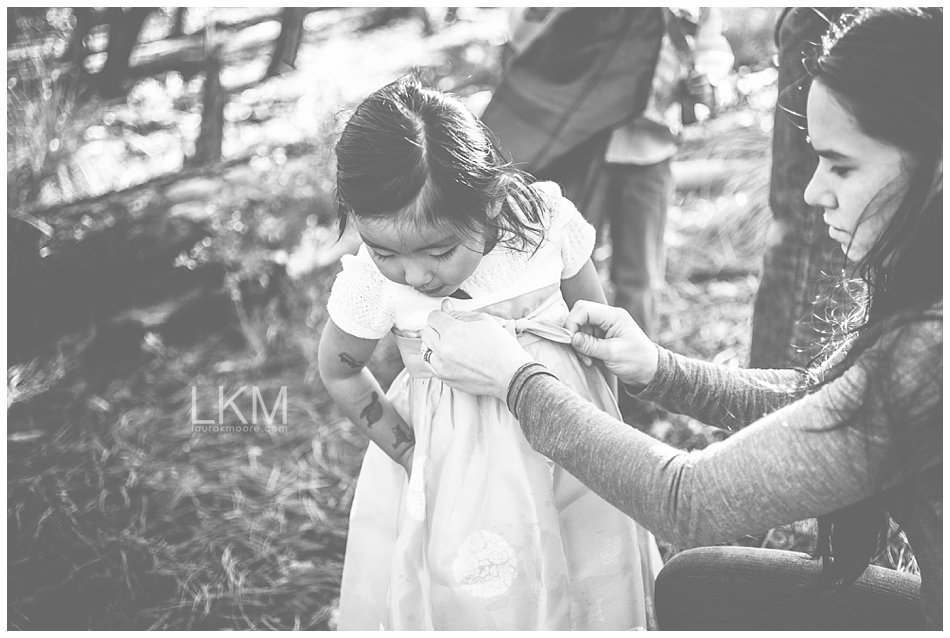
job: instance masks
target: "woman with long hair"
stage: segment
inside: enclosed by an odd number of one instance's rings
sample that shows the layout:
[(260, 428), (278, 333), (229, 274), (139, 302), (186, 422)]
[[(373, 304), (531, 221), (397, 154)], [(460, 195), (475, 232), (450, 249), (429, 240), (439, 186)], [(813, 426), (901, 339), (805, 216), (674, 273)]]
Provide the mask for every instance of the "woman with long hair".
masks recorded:
[[(741, 430), (721, 443), (686, 454), (611, 419), (565, 387), (550, 370), (532, 360), (507, 331), (486, 315), (454, 313), (449, 306), (431, 314), (422, 340), (435, 351), (428, 365), (451, 386), (505, 399), (531, 445), (663, 539), (682, 547), (710, 545), (810, 517), (818, 517), (818, 564), (789, 553), (738, 548), (708, 548), (680, 553), (661, 571), (656, 591), (659, 628), (942, 628), (942, 9), (872, 9), (851, 12), (832, 26), (808, 66), (812, 80), (807, 104), (808, 138), (820, 160), (804, 199), (821, 210), (829, 233), (844, 248), (854, 281), (862, 283), (861, 314), (841, 323), (834, 348), (807, 370), (742, 370), (691, 360), (654, 345), (624, 311), (582, 301), (574, 307), (564, 326), (575, 333), (571, 344), (582, 357), (598, 360), (621, 380), (624, 392), (715, 426)], [(889, 514), (905, 531), (920, 569), (920, 577), (868, 566), (885, 540)]]

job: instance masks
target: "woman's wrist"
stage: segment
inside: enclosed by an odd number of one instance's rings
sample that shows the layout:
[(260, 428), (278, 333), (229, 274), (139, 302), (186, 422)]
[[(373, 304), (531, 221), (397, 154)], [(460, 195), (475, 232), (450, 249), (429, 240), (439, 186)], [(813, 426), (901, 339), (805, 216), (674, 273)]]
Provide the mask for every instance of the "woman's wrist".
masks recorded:
[(629, 394), (635, 394), (640, 392), (644, 389), (651, 383), (655, 376), (659, 365), (659, 350), (657, 345), (651, 343), (652, 347), (647, 350), (647, 355), (643, 357), (643, 361), (641, 369), (634, 374), (621, 379), (625, 390)]
[(518, 419), (517, 408), (522, 391), (529, 380), (533, 377), (539, 375), (545, 375), (557, 378), (547, 367), (540, 363), (534, 361), (530, 361), (520, 366), (513, 375), (509, 383), (505, 399), (509, 411)]
[(628, 395), (635, 398), (642, 398), (641, 395), (654, 386), (660, 374), (660, 369), (662, 365), (660, 347), (654, 344), (653, 353), (655, 353), (649, 362), (643, 373), (637, 375), (636, 380), (622, 380), (623, 388), (624, 392)]

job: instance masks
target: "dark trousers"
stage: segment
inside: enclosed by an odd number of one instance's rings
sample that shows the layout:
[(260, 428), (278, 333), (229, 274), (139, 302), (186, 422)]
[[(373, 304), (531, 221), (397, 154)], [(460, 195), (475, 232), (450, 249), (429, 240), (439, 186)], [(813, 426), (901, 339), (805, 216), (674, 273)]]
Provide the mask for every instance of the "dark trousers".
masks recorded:
[(655, 603), (659, 630), (894, 630), (925, 629), (919, 601), (920, 579), (913, 575), (871, 565), (856, 583), (840, 592), (833, 593), (820, 589), (821, 562), (802, 554), (777, 550), (737, 547), (709, 547), (685, 551), (673, 557), (659, 573), (655, 588)]
[[(779, 98), (774, 117), (772, 169), (770, 183), (770, 204), (773, 220), (765, 253), (762, 276), (755, 301), (750, 352), (750, 367), (773, 368), (805, 365), (820, 352), (831, 327), (828, 317), (832, 307), (844, 308), (848, 302), (847, 296), (834, 289), (834, 280), (844, 267), (844, 255), (839, 245), (829, 237), (820, 210), (804, 204), (804, 191), (817, 166), (817, 157), (806, 140), (805, 119), (808, 86), (803, 57), (810, 55), (828, 27), (826, 19), (810, 8), (796, 8), (786, 12), (778, 27), (779, 61)], [(822, 9), (822, 13), (833, 20), (842, 10)]]

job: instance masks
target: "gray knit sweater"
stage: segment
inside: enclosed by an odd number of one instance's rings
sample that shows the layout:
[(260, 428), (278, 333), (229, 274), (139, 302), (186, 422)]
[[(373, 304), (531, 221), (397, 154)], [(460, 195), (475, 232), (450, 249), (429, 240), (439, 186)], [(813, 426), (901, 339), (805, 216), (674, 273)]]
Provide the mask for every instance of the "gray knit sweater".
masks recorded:
[(512, 382), (513, 409), (531, 446), (567, 469), (589, 487), (663, 539), (684, 547), (715, 543), (828, 513), (895, 486), (903, 499), (912, 498), (910, 515), (898, 518), (915, 552), (922, 578), (922, 610), (930, 628), (942, 628), (942, 302), (914, 320), (890, 332), (839, 377), (806, 397), (795, 392), (801, 381), (798, 371), (734, 369), (693, 360), (660, 349), (659, 365), (653, 381), (637, 395), (673, 412), (689, 415), (713, 426), (741, 430), (721, 443), (689, 453), (671, 447), (612, 419), (550, 376), (521, 371)]

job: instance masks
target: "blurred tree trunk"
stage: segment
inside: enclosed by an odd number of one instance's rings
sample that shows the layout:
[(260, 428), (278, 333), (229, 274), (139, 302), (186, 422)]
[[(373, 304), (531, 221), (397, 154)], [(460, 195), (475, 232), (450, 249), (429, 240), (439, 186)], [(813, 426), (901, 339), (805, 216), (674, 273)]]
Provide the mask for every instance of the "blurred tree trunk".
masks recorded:
[(194, 166), (213, 162), (221, 158), (224, 122), (224, 109), (227, 99), (227, 95), (222, 86), (220, 78), (221, 63), (220, 52), (216, 42), (215, 29), (210, 24), (205, 34), (206, 62), (206, 73), (203, 97), (203, 105), (202, 116), (195, 152), (189, 163)]
[(109, 38), (106, 51), (107, 59), (102, 69), (98, 74), (100, 94), (107, 98), (116, 97), (124, 95), (124, 86), (129, 74), (129, 65), (131, 54), (145, 20), (154, 8), (146, 7), (135, 7), (127, 10), (122, 8), (110, 7), (108, 11)]
[(281, 30), (276, 42), (272, 58), (265, 77), (269, 78), (280, 74), (288, 67), (292, 69), (295, 68), (296, 58), (303, 33), (303, 22), (308, 10), (304, 8), (284, 8), (281, 13)]
[(184, 36), (183, 27), (186, 8), (180, 7), (176, 9), (173, 28), (170, 37), (174, 38)]

